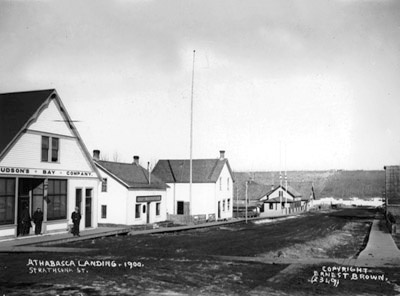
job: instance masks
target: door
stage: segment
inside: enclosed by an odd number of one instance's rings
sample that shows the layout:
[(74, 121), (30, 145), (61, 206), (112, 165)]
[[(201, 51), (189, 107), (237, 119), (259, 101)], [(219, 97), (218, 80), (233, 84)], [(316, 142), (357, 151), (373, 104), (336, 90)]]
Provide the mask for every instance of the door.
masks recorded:
[(148, 202), (147, 205), (147, 218), (146, 221), (147, 219), (146, 223), (149, 224), (150, 222), (150, 202)]
[(27, 208), (30, 213), (29, 202), (29, 195), (27, 196), (22, 196), (20, 195), (18, 199), (18, 223), (17, 232), (17, 236), (24, 234), (22, 223), (22, 219), (23, 213), (25, 208)]
[(93, 225), (91, 225), (92, 217), (92, 189), (86, 189), (85, 208), (85, 228), (89, 228)]
[(81, 209), (82, 195), (82, 189), (80, 188), (76, 188), (75, 197), (75, 207), (79, 207), (77, 208)]
[[(22, 216), (29, 216), (29, 218), (32, 218), (32, 212), (39, 208), (43, 211), (44, 182), (44, 179), (26, 179), (22, 178), (19, 180), (18, 199), (18, 220), (17, 235), (27, 234), (29, 233), (23, 233), (22, 224)], [(29, 232), (30, 228), (24, 230)]]

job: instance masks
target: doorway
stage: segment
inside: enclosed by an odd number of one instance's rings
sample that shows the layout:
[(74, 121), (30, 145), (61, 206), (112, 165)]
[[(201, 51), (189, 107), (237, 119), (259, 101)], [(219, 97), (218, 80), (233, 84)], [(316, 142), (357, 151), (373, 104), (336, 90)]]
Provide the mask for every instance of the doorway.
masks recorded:
[(85, 228), (90, 228), (92, 225), (92, 189), (86, 189), (85, 208)]
[(30, 179), (24, 178), (19, 179), (18, 192), (18, 218), (17, 236), (29, 234), (30, 230), (30, 227), (24, 228), (22, 224), (22, 219), (26, 220), (32, 218), (32, 214), (38, 207), (43, 211), (44, 184), (44, 179), (36, 179), (32, 178)]
[(148, 202), (147, 205), (147, 214), (146, 223), (149, 224), (150, 222), (150, 202)]

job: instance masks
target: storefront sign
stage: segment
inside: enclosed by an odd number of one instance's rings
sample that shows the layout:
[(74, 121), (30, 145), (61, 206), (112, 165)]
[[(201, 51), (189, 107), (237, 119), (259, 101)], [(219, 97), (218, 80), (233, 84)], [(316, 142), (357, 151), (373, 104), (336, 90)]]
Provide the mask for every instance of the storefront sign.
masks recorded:
[(161, 195), (157, 195), (155, 196), (137, 196), (136, 199), (137, 202), (148, 202), (161, 201)]
[(69, 177), (80, 177), (85, 178), (90, 177), (95, 178), (97, 177), (95, 173), (93, 172), (88, 171), (70, 170), (59, 170), (47, 169), (27, 168), (5, 167), (0, 167), (0, 175), (31, 175), (46, 176)]

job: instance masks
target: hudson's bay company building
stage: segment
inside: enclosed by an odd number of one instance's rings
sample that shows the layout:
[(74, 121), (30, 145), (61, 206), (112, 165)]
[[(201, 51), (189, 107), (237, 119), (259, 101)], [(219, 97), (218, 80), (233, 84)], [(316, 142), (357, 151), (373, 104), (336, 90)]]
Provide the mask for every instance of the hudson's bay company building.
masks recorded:
[(20, 225), (22, 211), (27, 208), (31, 216), (37, 208), (41, 208), (44, 214), (42, 232), (46, 233), (55, 231), (66, 230), (70, 222), (70, 217), (76, 206), (80, 208), (82, 219), (80, 225), (81, 229), (97, 227), (97, 202), (100, 175), (95, 165), (57, 92), (53, 89), (36, 91), (0, 94), (0, 237), (14, 237), (20, 234)]

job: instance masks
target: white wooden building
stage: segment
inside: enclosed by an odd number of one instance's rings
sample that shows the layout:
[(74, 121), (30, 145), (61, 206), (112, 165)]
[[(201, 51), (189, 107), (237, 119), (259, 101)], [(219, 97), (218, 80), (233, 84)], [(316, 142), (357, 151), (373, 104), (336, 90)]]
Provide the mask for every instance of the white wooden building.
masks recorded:
[(283, 186), (279, 185), (271, 188), (271, 190), (262, 195), (259, 200), (264, 203), (260, 207), (260, 216), (273, 216), (292, 213), (296, 212), (301, 211), (301, 201), (302, 197), (300, 193), (290, 186)]
[(169, 218), (173, 220), (178, 219), (179, 221), (179, 216), (204, 217), (204, 219), (209, 221), (227, 219), (232, 218), (233, 212), (233, 174), (228, 161), (225, 157), (225, 152), (220, 150), (220, 157), (215, 159), (192, 159), (192, 186), (190, 195), (190, 159), (176, 160), (159, 160), (154, 169), (153, 173), (170, 186), (167, 190), (167, 213)]
[(97, 227), (97, 191), (99, 184), (100, 176), (80, 136), (59, 96), (54, 89), (47, 90), (0, 94), (0, 237), (12, 237), (20, 234), (21, 214), (24, 206), (28, 206), (30, 217), (37, 208), (41, 208), (44, 214), (42, 233), (65, 231), (71, 222), (69, 218), (77, 205), (80, 209), (82, 216), (80, 230)]
[(166, 195), (167, 185), (139, 164), (139, 157), (135, 155), (133, 163), (125, 163), (105, 161), (99, 160), (100, 156), (100, 150), (95, 150), (93, 156), (96, 165), (99, 169), (102, 179), (101, 185), (99, 189), (99, 225), (139, 225), (152, 224), (166, 220)]

